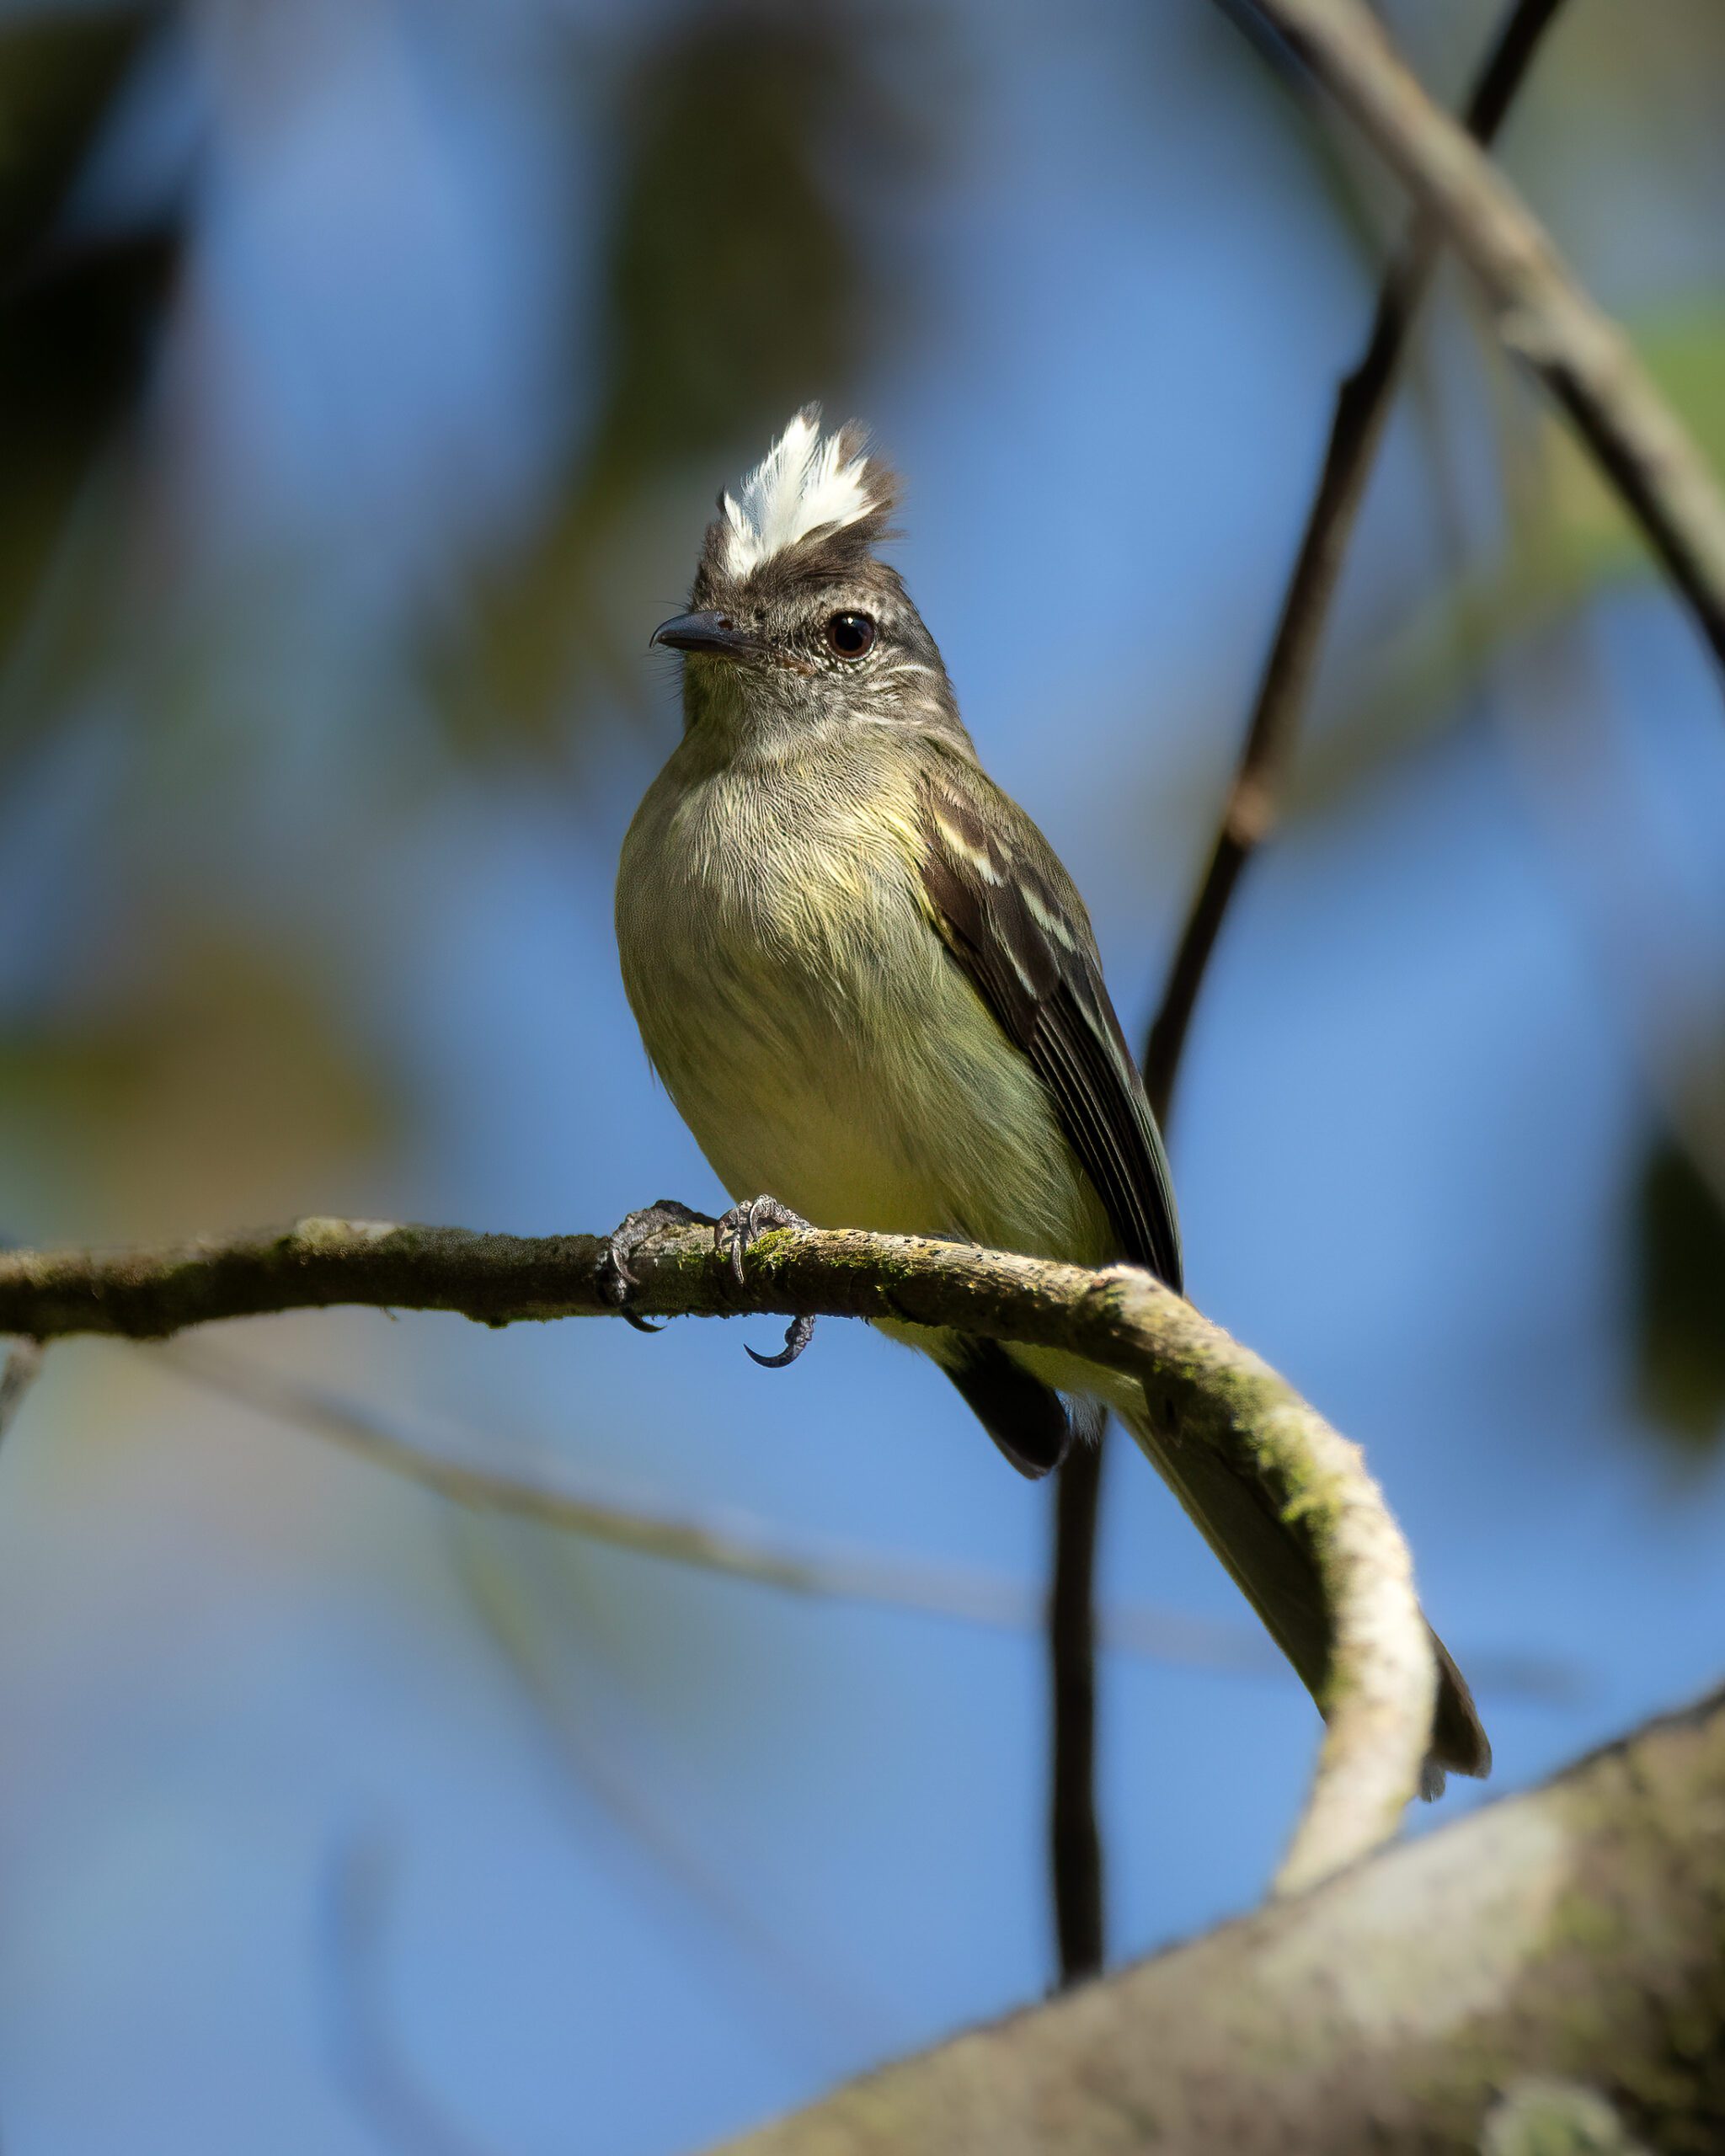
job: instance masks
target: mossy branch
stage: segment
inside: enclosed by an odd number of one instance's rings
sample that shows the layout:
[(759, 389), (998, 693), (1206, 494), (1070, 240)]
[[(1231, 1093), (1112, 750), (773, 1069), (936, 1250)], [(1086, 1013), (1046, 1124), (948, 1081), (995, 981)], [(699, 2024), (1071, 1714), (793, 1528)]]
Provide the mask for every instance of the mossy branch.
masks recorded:
[[(1279, 1877), (1284, 1888), (1311, 1884), (1388, 1838), (1417, 1786), (1430, 1735), (1435, 1671), (1405, 1544), (1360, 1454), (1264, 1363), (1146, 1273), (1124, 1266), (1098, 1272), (952, 1243), (852, 1231), (775, 1230), (754, 1245), (740, 1284), (706, 1230), (676, 1227), (654, 1235), (631, 1252), (637, 1315), (732, 1316), (751, 1313), (895, 1320), (1067, 1351), (1142, 1381), (1188, 1444), (1213, 1446), (1242, 1476), (1256, 1480), (1305, 1544), (1332, 1617), (1334, 1646), (1326, 1703), (1327, 1727), (1311, 1795)], [(453, 1312), (489, 1325), (615, 1313), (601, 1280), (606, 1238), (590, 1235), (524, 1238), (435, 1227), (311, 1219), (286, 1229), (158, 1248), (0, 1254), (0, 1331), (40, 1340), (90, 1332), (148, 1341), (215, 1321), (345, 1305)]]

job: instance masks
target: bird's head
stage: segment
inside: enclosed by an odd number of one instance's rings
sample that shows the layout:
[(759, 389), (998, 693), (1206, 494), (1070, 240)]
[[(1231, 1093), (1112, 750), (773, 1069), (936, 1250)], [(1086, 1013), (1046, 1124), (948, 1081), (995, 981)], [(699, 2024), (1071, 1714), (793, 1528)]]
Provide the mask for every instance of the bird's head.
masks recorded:
[(691, 728), (707, 723), (757, 741), (793, 736), (816, 727), (906, 723), (963, 735), (941, 656), (895, 569), (878, 556), (898, 498), (897, 479), (868, 450), (863, 430), (854, 423), (823, 436), (818, 406), (802, 409), (736, 491), (720, 492), (718, 516), (708, 528), (686, 612), (660, 625), (652, 642), (684, 654), (685, 715)]

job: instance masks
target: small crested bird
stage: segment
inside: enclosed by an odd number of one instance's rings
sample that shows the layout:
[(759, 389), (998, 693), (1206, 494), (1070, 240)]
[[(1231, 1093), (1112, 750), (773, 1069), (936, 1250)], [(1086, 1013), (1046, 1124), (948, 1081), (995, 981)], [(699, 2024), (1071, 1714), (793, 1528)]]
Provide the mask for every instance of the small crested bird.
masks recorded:
[[(624, 843), (616, 894), (623, 981), (651, 1061), (735, 1206), (724, 1223), (736, 1261), (753, 1235), (789, 1220), (952, 1239), (1089, 1266), (1130, 1262), (1183, 1290), (1181, 1244), (1167, 1163), (1144, 1087), (1105, 988), (1090, 919), (1071, 880), (1033, 822), (982, 771), (937, 646), (895, 570), (879, 557), (898, 488), (855, 424), (824, 437), (814, 407), (798, 414), (708, 529), (686, 612), (661, 625), (652, 641), (682, 654), (684, 737), (642, 801)], [(1111, 1406), (1126, 1424), (1321, 1704), (1329, 1662), (1330, 1621), (1313, 1561), (1261, 1489), (1156, 1422), (1139, 1385), (1071, 1356), (925, 1328), (883, 1326), (933, 1356), (1012, 1465), (1034, 1477), (1058, 1465), (1074, 1431)], [(1440, 1688), (1429, 1766), (1483, 1774), (1490, 1751), (1464, 1681), (1439, 1643)], [(619, 1232), (615, 1292), (627, 1294), (628, 1238), (665, 1216), (655, 1208)], [(793, 1326), (783, 1360), (807, 1337)]]

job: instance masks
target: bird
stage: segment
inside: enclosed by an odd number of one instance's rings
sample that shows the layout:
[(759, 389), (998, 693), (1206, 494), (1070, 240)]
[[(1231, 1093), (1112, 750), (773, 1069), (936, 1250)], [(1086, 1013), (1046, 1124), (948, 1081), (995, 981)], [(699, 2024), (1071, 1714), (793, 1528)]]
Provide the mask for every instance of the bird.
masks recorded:
[[(1183, 1294), (1182, 1243), (1168, 1161), (1142, 1081), (1105, 986), (1095, 936), (1077, 888), (1032, 819), (983, 771), (937, 643), (882, 547), (891, 539), (900, 484), (856, 421), (826, 433), (814, 404), (797, 413), (707, 527), (686, 611), (657, 627), (651, 643), (680, 654), (684, 733), (640, 803), (623, 841), (615, 895), (622, 982), (651, 1064), (734, 1204), (718, 1226), (740, 1270), (747, 1243), (772, 1225), (806, 1224), (937, 1237), (1092, 1267), (1132, 1263)], [(1322, 1708), (1330, 1661), (1331, 1619), (1312, 1556), (1259, 1486), (1164, 1424), (1136, 1382), (1067, 1353), (882, 1321), (938, 1364), (1009, 1463), (1029, 1478), (1047, 1475), (1114, 1410), (1169, 1486)], [(1434, 1632), (1439, 1681), (1426, 1781), (1489, 1770), (1490, 1748), (1464, 1678)], [(609, 1254), (616, 1299), (626, 1305), (631, 1243), (683, 1209), (665, 1201), (624, 1223)], [(775, 1358), (791, 1360), (813, 1329), (803, 1320)]]

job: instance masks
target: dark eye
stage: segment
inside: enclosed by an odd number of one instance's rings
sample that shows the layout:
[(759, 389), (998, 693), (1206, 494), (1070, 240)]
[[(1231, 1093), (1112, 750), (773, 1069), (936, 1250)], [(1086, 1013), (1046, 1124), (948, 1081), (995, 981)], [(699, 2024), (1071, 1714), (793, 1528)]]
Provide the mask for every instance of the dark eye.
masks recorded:
[(825, 627), (825, 639), (829, 649), (838, 658), (849, 660), (859, 659), (870, 651), (878, 633), (875, 622), (868, 614), (855, 611), (841, 611), (830, 616)]

